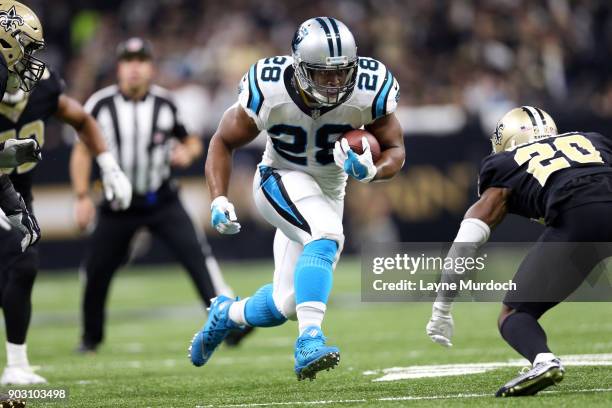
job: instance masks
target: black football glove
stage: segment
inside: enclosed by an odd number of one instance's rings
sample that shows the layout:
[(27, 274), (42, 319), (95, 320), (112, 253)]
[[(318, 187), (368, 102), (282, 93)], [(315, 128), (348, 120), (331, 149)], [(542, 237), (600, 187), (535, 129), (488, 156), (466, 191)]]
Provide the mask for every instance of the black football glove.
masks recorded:
[(35, 139), (9, 139), (4, 142), (0, 143), (0, 168), (13, 168), (29, 162), (37, 162), (42, 159), (40, 146)]
[(20, 194), (16, 192), (8, 176), (2, 175), (0, 178), (0, 207), (4, 212), (12, 228), (22, 233), (21, 246), (22, 252), (26, 250), (29, 246), (33, 245), (40, 239), (41, 233), (40, 228), (36, 219), (32, 213), (28, 210), (24, 201)]

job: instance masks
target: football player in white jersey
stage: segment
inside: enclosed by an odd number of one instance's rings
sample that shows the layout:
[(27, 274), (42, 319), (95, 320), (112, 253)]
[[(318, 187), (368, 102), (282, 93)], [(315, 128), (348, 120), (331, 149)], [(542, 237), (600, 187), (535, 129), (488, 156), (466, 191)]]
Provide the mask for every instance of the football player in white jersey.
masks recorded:
[[(211, 197), (212, 224), (221, 234), (236, 234), (241, 230), (234, 208), (227, 197), (233, 150), (245, 145), (264, 132), (267, 136), (267, 146), (255, 174), (253, 193), (257, 207), (267, 221), (277, 229), (273, 246), (275, 266), (273, 282), (262, 287), (251, 297), (241, 300), (220, 296), (213, 301), (206, 325), (193, 337), (189, 354), (192, 364), (203, 366), (230, 330), (245, 326), (270, 327), (282, 324), (288, 319), (298, 320), (299, 332), (295, 347), (295, 369), (298, 379), (313, 379), (318, 371), (335, 367), (339, 361), (339, 348), (327, 346), (321, 327), (332, 285), (332, 274), (344, 244), (342, 220), (345, 184), (348, 175), (364, 183), (389, 179), (402, 169), (405, 157), (402, 129), (394, 113), (399, 95), (399, 85), (385, 66), (377, 60), (358, 56), (354, 36), (343, 23), (332, 17), (311, 18), (300, 25), (292, 40), (292, 55), (263, 59), (254, 64), (240, 82), (238, 102), (226, 111), (211, 141), (205, 172)], [(381, 147), (381, 158), (374, 164), (366, 138), (363, 139), (364, 152), (360, 155), (353, 152), (345, 141), (337, 142), (345, 132), (363, 127), (376, 137)]]

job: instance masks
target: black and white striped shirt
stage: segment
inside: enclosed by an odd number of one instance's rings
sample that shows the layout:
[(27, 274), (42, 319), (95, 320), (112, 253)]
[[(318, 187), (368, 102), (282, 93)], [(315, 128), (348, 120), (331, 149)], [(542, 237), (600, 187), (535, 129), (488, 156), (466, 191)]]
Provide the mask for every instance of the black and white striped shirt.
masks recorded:
[(93, 94), (85, 104), (85, 109), (96, 118), (104, 135), (109, 151), (114, 155), (123, 171), (132, 183), (134, 194), (141, 195), (156, 192), (170, 177), (170, 155), (172, 147), (172, 137), (181, 140), (187, 137), (187, 132), (179, 116), (169, 91), (155, 85), (151, 86), (147, 94), (140, 100), (134, 101), (124, 96), (116, 84), (102, 89)]

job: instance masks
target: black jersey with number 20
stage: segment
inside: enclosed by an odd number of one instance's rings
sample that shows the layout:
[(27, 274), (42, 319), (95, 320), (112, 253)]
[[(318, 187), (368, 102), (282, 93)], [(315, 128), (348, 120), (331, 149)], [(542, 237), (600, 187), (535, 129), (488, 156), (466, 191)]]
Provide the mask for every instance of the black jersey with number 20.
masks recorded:
[(508, 212), (534, 219), (543, 219), (549, 225), (560, 212), (584, 204), (593, 202), (612, 201), (612, 140), (598, 133), (589, 133), (571, 132), (516, 146), (511, 150), (489, 156), (482, 160), (479, 181), (479, 195), (490, 187), (499, 187), (511, 189), (508, 203)]

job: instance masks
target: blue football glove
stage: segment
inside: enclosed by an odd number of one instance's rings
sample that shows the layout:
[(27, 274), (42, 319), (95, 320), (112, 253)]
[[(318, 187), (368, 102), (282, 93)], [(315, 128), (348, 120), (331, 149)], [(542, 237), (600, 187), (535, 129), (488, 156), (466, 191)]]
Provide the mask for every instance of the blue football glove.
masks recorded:
[(341, 168), (350, 176), (362, 182), (367, 183), (371, 181), (376, 175), (377, 169), (373, 162), (369, 144), (366, 137), (362, 137), (363, 154), (359, 155), (352, 151), (345, 137), (341, 141), (337, 141), (333, 151), (335, 163)]
[(211, 206), (211, 224), (220, 234), (237, 234), (240, 230), (241, 226), (238, 222), (233, 204), (231, 204), (225, 196), (219, 196), (212, 201)]

